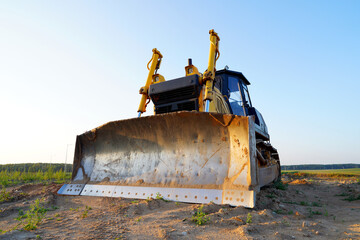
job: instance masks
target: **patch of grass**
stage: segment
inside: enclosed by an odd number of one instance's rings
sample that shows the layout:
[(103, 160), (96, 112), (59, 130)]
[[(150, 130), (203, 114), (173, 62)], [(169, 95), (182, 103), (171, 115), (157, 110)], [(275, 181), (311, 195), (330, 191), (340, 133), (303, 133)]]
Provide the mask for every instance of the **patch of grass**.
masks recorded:
[(40, 200), (36, 199), (34, 203), (30, 205), (30, 210), (26, 211), (26, 213), (22, 215), (20, 211), (19, 212), (19, 216), (16, 220), (20, 221), (20, 224), (25, 224), (23, 228), (23, 229), (28, 231), (33, 230), (35, 230), (42, 221), (45, 216), (48, 209), (44, 208), (45, 207), (40, 206)]
[(193, 220), (196, 224), (201, 225), (205, 224), (206, 222), (210, 220), (210, 218), (206, 216), (206, 215), (203, 211), (203, 207), (204, 207), (203, 205), (199, 207), (192, 217), (192, 222)]
[(273, 193), (269, 194), (265, 196), (272, 199), (277, 197), (274, 195), (273, 194)]
[(133, 204), (138, 203), (140, 202), (138, 200), (134, 200), (130, 202)]
[(312, 209), (310, 208), (308, 208), (309, 212), (309, 218), (311, 218), (315, 215), (322, 215), (322, 212), (318, 211), (312, 211)]
[(308, 202), (302, 201), (301, 200), (300, 205), (305, 206), (310, 206), (310, 204)]
[(354, 195), (350, 195), (350, 196), (344, 199), (343, 200), (351, 202), (353, 201), (360, 200), (360, 193), (358, 196)]
[(88, 214), (88, 211), (92, 209), (91, 207), (87, 206), (86, 205), (84, 212), (82, 214), (82, 218), (86, 218)]
[(164, 199), (163, 196), (162, 197), (160, 193), (156, 193), (156, 199), (166, 201), (164, 202), (169, 202), (169, 200)]
[(21, 209), (19, 209), (18, 214), (18, 218), (20, 219), (24, 217), (24, 215), (25, 215), (23, 210)]
[(318, 211), (313, 211), (313, 214), (316, 215), (322, 215), (322, 212)]
[(54, 211), (60, 208), (56, 206), (51, 206), (51, 209), (48, 210)]
[(79, 209), (79, 207), (77, 208), (70, 208), (71, 211), (76, 211), (76, 213)]
[(320, 203), (316, 202), (312, 202), (312, 204), (311, 205), (315, 207), (321, 207), (322, 205)]
[(288, 184), (284, 184), (282, 181), (278, 181), (274, 183), (275, 188), (281, 190), (286, 190), (288, 188)]
[(248, 224), (252, 223), (252, 217), (251, 213), (248, 213), (246, 221), (247, 225)]
[(334, 195), (336, 196), (349, 196), (351, 194), (349, 193), (343, 193), (339, 194)]
[(53, 216), (58, 217), (61, 215), (58, 213)]
[(274, 209), (274, 213), (279, 214), (284, 214), (283, 210), (279, 209), (275, 210)]
[(11, 193), (7, 191), (6, 190), (6, 189), (4, 185), (2, 185), (2, 188), (0, 192), (0, 203), (2, 202), (11, 201), (15, 198), (9, 194)]
[(283, 209), (279, 209), (274, 211), (275, 213), (281, 215), (279, 214), (284, 215), (291, 215), (295, 213), (291, 210), (289, 211), (281, 210)]
[(140, 217), (134, 220), (137, 222), (140, 222), (142, 218), (143, 217)]

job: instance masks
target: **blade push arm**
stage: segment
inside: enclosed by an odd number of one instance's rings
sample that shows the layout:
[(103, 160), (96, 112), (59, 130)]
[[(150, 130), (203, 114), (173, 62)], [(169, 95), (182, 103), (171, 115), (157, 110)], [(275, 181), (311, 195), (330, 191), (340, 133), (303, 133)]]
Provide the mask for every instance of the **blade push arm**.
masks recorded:
[(209, 112), (209, 105), (211, 100), (212, 102), (213, 98), (213, 84), (215, 77), (216, 66), (216, 62), (218, 59), (220, 55), (219, 48), (219, 43), (220, 39), (217, 33), (213, 29), (209, 31), (210, 37), (210, 47), (209, 54), (208, 67), (206, 71), (204, 72), (203, 77), (203, 81), (206, 85), (205, 86), (205, 93), (204, 97), (205, 105), (205, 112)]
[[(163, 57), (161, 53), (155, 47), (152, 51), (153, 53), (152, 57), (147, 66), (149, 70), (149, 71), (145, 86), (140, 89), (139, 93), (142, 94), (142, 95), (138, 110), (138, 117), (140, 117), (142, 113), (146, 111), (146, 107), (147, 103), (146, 102), (148, 98), (149, 100), (148, 91), (149, 87), (152, 83), (153, 81), (153, 77), (157, 72), (157, 71), (160, 67), (162, 57)], [(150, 69), (149, 67), (150, 61), (151, 63)]]

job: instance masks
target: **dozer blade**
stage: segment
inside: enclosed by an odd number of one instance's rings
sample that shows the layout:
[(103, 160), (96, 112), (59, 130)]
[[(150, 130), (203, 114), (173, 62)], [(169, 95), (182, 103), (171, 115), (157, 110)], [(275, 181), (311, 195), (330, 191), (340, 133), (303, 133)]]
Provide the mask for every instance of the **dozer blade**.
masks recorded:
[(236, 206), (254, 207), (256, 192), (260, 189), (256, 156), (256, 142), (253, 118), (249, 117), (199, 112), (178, 112), (111, 122), (78, 136), (77, 136), (72, 178), (72, 184), (68, 184), (59, 190), (59, 194), (134, 198), (143, 199), (160, 197), (168, 200), (197, 203), (205, 203), (228, 204)]

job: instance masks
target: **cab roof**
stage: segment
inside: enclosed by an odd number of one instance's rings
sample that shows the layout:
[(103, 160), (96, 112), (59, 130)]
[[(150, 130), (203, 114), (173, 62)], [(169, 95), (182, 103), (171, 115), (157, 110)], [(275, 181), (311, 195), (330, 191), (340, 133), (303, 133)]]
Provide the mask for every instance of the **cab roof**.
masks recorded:
[(250, 85), (250, 83), (244, 75), (240, 72), (230, 70), (226, 69), (224, 69), (216, 71), (215, 75), (222, 74), (227, 74), (235, 76), (240, 78), (246, 85)]

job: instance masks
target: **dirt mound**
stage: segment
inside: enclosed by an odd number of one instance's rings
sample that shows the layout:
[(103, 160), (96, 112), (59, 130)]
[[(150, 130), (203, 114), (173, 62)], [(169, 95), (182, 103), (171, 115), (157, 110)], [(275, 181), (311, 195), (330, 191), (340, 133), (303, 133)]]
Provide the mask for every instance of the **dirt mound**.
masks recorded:
[(298, 179), (291, 181), (287, 184), (296, 185), (300, 185), (311, 184), (310, 182), (305, 179)]

